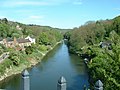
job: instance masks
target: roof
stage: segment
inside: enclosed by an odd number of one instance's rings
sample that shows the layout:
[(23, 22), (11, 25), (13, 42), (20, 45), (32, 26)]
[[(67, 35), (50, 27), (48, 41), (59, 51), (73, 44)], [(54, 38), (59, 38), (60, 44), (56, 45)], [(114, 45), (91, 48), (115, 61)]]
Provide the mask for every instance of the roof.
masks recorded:
[(8, 41), (6, 42), (12, 42), (13, 40), (13, 39), (8, 37), (6, 40)]
[(110, 41), (103, 41), (105, 42), (100, 42), (100, 47), (105, 47), (113, 45), (112, 44), (112, 42)]
[(108, 41), (100, 42), (102, 44), (112, 44), (112, 42), (107, 40)]
[(17, 39), (18, 43), (22, 43), (31, 42), (29, 41), (31, 40), (27, 39), (19, 38), (21, 39)]

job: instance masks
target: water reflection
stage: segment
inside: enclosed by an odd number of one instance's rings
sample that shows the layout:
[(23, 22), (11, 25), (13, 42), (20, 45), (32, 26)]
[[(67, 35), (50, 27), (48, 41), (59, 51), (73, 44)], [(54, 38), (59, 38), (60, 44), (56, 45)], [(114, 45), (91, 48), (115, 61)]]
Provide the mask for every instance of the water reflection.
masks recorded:
[(7, 90), (22, 90), (21, 86), (22, 88), (22, 85), (21, 80), (22, 82), (21, 74), (17, 74), (19, 75), (14, 75), (4, 80), (0, 83), (0, 88), (4, 89), (5, 88)]

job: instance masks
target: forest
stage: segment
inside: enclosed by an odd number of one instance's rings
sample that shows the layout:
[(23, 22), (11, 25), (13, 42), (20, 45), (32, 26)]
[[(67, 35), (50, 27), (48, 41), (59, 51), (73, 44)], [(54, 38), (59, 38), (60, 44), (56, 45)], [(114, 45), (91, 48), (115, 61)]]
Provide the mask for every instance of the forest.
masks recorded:
[(64, 36), (65, 39), (68, 39), (68, 44), (67, 44), (69, 48), (69, 52), (72, 53), (76, 54), (84, 59), (85, 58), (89, 59), (88, 60), (87, 64), (89, 76), (90, 88), (93, 89), (94, 85), (97, 80), (101, 80), (102, 81), (104, 86), (104, 90), (120, 90), (120, 16), (117, 16), (116, 18), (110, 19), (94, 21), (89, 21), (87, 22), (83, 25), (78, 28), (75, 28), (71, 31), (66, 32)]

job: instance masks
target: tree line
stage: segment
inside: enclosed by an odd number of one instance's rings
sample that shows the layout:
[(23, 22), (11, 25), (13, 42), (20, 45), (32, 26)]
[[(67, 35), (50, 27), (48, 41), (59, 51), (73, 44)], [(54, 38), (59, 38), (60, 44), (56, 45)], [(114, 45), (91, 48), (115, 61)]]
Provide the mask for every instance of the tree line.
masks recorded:
[[(68, 44), (67, 44), (69, 48), (69, 52), (72, 53), (82, 56), (84, 56), (84, 58), (88, 58), (88, 63), (87, 63), (89, 75), (89, 80), (91, 88), (92, 89), (93, 89), (94, 83), (99, 79), (103, 82), (104, 86), (104, 90), (119, 90), (120, 88), (120, 50), (120, 16), (118, 16), (114, 18), (109, 20), (108, 19), (106, 20), (90, 21), (86, 23), (78, 28), (74, 28), (73, 30), (68, 32), (64, 34), (64, 38), (68, 39)], [(102, 48), (101, 46), (102, 44)]]

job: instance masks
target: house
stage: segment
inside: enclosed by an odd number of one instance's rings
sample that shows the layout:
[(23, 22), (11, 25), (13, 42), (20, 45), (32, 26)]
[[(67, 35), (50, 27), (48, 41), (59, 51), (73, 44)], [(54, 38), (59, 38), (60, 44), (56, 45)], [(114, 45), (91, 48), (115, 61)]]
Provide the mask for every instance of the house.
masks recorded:
[(103, 48), (108, 48), (110, 51), (112, 48), (112, 42), (110, 41), (106, 41), (104, 42), (100, 42), (100, 47)]
[(14, 47), (14, 41), (10, 38), (6, 38), (2, 40), (4, 41), (1, 43), (7, 47)]
[(17, 39), (17, 45), (24, 48), (26, 46), (31, 46), (32, 43), (31, 42), (29, 39), (27, 39), (19, 38), (21, 39)]
[(0, 43), (4, 45), (9, 48), (9, 47), (11, 48), (15, 48), (18, 47), (16, 48), (20, 47), (18, 48), (21, 49), (19, 48), (24, 49), (25, 46), (31, 46), (32, 43), (36, 44), (35, 43), (35, 39), (33, 39), (29, 37), (25, 38), (21, 38), (17, 39), (14, 37), (14, 39), (8, 38), (6, 38), (2, 40), (0, 40)]
[(26, 39), (30, 40), (31, 43), (35, 44), (35, 38), (30, 38), (32, 37), (28, 36), (24, 39)]
[(17, 30), (22, 30), (22, 29), (18, 24), (16, 27)]

